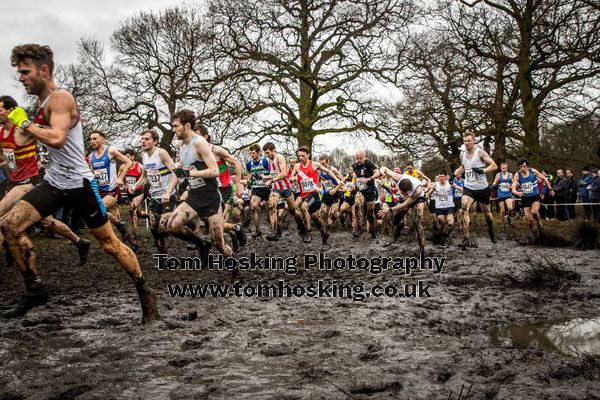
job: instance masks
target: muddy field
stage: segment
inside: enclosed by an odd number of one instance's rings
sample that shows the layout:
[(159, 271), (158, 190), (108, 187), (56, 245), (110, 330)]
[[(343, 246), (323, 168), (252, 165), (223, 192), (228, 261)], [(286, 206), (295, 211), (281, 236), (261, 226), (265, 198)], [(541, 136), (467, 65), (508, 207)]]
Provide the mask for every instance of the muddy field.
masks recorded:
[[(499, 234), (500, 241), (494, 246), (482, 232), (476, 232), (480, 248), (462, 250), (458, 233), (447, 246), (426, 245), (427, 256), (448, 257), (439, 276), (423, 270), (407, 275), (391, 269), (375, 275), (365, 271), (324, 271), (300, 268), (296, 275), (278, 271), (243, 271), (243, 284), (284, 280), (291, 284), (308, 284), (320, 279), (367, 284), (406, 283), (422, 280), (432, 285), (429, 298), (368, 298), (363, 301), (326, 298), (170, 298), (167, 284), (200, 283), (228, 283), (231, 275), (224, 271), (159, 271), (152, 256), (154, 250), (143, 229), (145, 247), (138, 255), (148, 281), (158, 292), (162, 321), (146, 327), (140, 326), (140, 312), (135, 290), (125, 274), (95, 245), (90, 263), (79, 268), (75, 249), (62, 239), (35, 239), (40, 273), (52, 294), (49, 303), (16, 320), (0, 319), (0, 399), (377, 399), (381, 398), (400, 399), (594, 399), (600, 397), (600, 252), (518, 245), (526, 229), (519, 220), (516, 237), (512, 232)], [(262, 239), (250, 240), (239, 256), (268, 253), (284, 257), (322, 251), (328, 256), (404, 257), (417, 255), (413, 242), (384, 247), (385, 238), (353, 240), (349, 232), (333, 232), (329, 245), (322, 246), (315, 233), (313, 244), (302, 244), (295, 232), (288, 230), (277, 246)], [(530, 258), (542, 255), (571, 271), (549, 288), (532, 288), (525, 281)], [(1, 266), (0, 305), (7, 306), (17, 298), (23, 288), (17, 269)], [(176, 256), (195, 255), (177, 240), (169, 241), (169, 253)], [(547, 229), (569, 236), (574, 226), (550, 224)]]

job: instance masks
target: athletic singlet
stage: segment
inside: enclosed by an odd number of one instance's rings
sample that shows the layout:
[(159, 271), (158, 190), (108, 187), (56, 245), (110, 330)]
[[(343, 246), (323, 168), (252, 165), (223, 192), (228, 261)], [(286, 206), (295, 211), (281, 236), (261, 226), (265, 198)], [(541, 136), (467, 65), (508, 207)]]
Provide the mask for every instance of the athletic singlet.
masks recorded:
[(356, 175), (356, 179), (355, 183), (359, 191), (376, 191), (375, 184), (373, 180), (371, 179), (367, 182), (364, 181), (368, 178), (370, 178), (374, 175), (376, 168), (374, 164), (366, 159), (362, 165), (355, 163), (352, 167)]
[(19, 182), (38, 175), (38, 170), (36, 160), (36, 140), (24, 146), (20, 146), (16, 144), (14, 136), (15, 125), (9, 131), (8, 136), (4, 139), (5, 127), (2, 127), (0, 131), (0, 144), (4, 158), (6, 161), (9, 172), (8, 178), (13, 182)]
[(488, 184), (486, 176), (487, 175), (474, 172), (472, 168), (481, 168), (483, 169), (487, 166), (481, 160), (479, 156), (479, 149), (476, 148), (473, 156), (471, 159), (467, 159), (465, 151), (461, 155), (461, 161), (463, 165), (465, 172), (465, 182), (464, 187), (471, 190), (482, 190), (488, 188)]
[[(274, 182), (272, 188), (275, 190), (287, 190), (291, 188), (291, 186), (288, 180), (287, 176)], [(273, 160), (269, 160), (269, 168), (270, 176), (273, 178), (279, 175), (281, 171), (277, 159), (277, 155)]]
[(457, 179), (453, 179), (453, 181), (451, 181), (462, 189), (460, 190), (456, 189), (453, 185), (453, 197), (454, 199), (458, 199), (462, 198), (463, 194), (464, 182), (465, 181), (461, 179), (459, 182)]
[[(398, 186), (400, 186), (400, 182), (405, 179), (407, 179), (411, 181), (412, 185), (412, 189), (407, 193), (407, 197), (411, 197), (414, 194), (418, 187), (422, 187), (422, 183), (419, 179), (407, 174), (403, 174), (397, 182)], [(419, 197), (425, 197), (425, 191), (422, 189)]]
[(252, 188), (266, 188), (265, 182), (262, 177), (264, 175), (268, 175), (269, 171), (269, 162), (266, 158), (262, 157), (258, 161), (250, 160), (246, 163), (246, 170), (250, 173), (252, 178), (251, 181)]
[[(381, 191), (382, 195), (380, 200), (385, 203), (392, 203), (398, 201), (397, 195), (398, 189), (394, 180), (390, 177), (383, 179)], [(383, 186), (388, 187), (391, 191), (391, 192), (384, 188)]]
[[(84, 157), (84, 145), (82, 129), (81, 116), (79, 119), (75, 125), (69, 129), (66, 142), (61, 148), (54, 148), (49, 146), (43, 145), (44, 151), (47, 151), (48, 164), (45, 169), (44, 180), (54, 187), (63, 190), (81, 188), (83, 187), (83, 178), (91, 182), (95, 178)], [(43, 128), (49, 128), (51, 124), (45, 119), (44, 112), (44, 108), (52, 95), (51, 93), (40, 106), (36, 116), (34, 122)]]
[[(184, 148), (183, 141), (180, 148), (180, 161), (183, 168), (191, 171), (196, 170), (200, 171), (208, 168), (205, 162), (195, 151), (195, 144), (199, 137), (198, 135), (192, 133), (189, 143), (185, 149)], [(191, 190), (210, 193), (217, 192), (217, 178), (190, 177), (188, 179), (189, 185)]]
[(435, 209), (443, 209), (450, 208), (454, 207), (452, 192), (452, 186), (448, 183), (443, 185), (436, 181), (435, 186), (435, 193), (436, 193), (435, 200)]
[(303, 199), (312, 193), (319, 193), (318, 180), (318, 174), (313, 168), (311, 159), (308, 164), (305, 168), (300, 162), (299, 170), (297, 175), (299, 182), (300, 190), (300, 194)]
[[(150, 155), (146, 152), (143, 152), (142, 156), (142, 160), (150, 185), (150, 197), (153, 199), (159, 199), (164, 196), (171, 181), (171, 172), (162, 161), (159, 155), (159, 148), (155, 148), (154, 153)], [(174, 188), (170, 196), (175, 192)]]
[(335, 188), (338, 184), (337, 180), (333, 177), (323, 171), (319, 170), (317, 172), (319, 176), (322, 180), (322, 188), (325, 193), (327, 193)]
[(512, 182), (512, 174), (509, 172), (507, 172), (507, 179), (503, 178), (502, 173), (501, 171), (499, 174), (498, 188), (498, 192), (497, 196), (499, 200), (500, 199), (512, 198), (511, 184)]
[(299, 185), (297, 180), (289, 180), (290, 177), (292, 172), (292, 168), (288, 168), (287, 175), (288, 181), (290, 184), (291, 189), (293, 193), (298, 193), (300, 192)]
[[(224, 159), (218, 158), (217, 163), (219, 170), (219, 175), (217, 178), (218, 187), (227, 187), (231, 185), (231, 180), (230, 173), (228, 165)], [(211, 151), (215, 154), (215, 146), (211, 143)], [(216, 154), (214, 158), (217, 158)]]
[(110, 160), (108, 147), (107, 146), (101, 157), (97, 159), (95, 151), (91, 154), (91, 166), (98, 185), (99, 190), (106, 192), (112, 191), (116, 187), (117, 181), (117, 169), (115, 160)]
[(529, 168), (529, 173), (528, 177), (523, 177), (519, 171), (518, 174), (518, 180), (520, 189), (523, 193), (523, 197), (531, 197), (539, 194), (538, 184), (537, 179), (533, 172), (531, 168)]
[(346, 190), (344, 193), (344, 197), (350, 198), (355, 196), (357, 188), (356, 187), (355, 182), (355, 178), (351, 177), (353, 178), (348, 178), (351, 180), (346, 180), (345, 184), (345, 188)]
[(128, 170), (125, 176), (125, 183), (128, 189), (135, 190), (143, 189), (143, 185), (136, 187), (135, 186), (135, 185), (141, 176), (141, 174), (139, 170), (139, 163), (135, 162), (133, 166)]

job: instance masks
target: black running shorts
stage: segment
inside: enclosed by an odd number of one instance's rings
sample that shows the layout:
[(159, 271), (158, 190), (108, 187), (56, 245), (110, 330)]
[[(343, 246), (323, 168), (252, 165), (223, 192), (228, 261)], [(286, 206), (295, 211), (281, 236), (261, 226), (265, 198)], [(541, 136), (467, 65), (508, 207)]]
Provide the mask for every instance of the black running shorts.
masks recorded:
[(50, 185), (47, 181), (43, 181), (22, 197), (22, 199), (32, 205), (40, 215), (44, 218), (52, 214), (63, 207), (69, 207), (79, 212), (86, 225), (91, 229), (95, 229), (101, 227), (108, 221), (107, 212), (101, 199), (96, 180), (89, 181), (83, 177), (83, 187), (74, 189), (60, 189)]

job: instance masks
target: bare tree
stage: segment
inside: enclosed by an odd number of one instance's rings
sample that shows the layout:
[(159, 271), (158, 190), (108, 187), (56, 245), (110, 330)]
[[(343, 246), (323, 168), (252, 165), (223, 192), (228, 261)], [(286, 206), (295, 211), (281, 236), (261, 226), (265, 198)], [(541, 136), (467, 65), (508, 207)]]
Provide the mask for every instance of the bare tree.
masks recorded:
[[(473, 57), (491, 60), (502, 69), (515, 67), (521, 115), (520, 119), (523, 132), (522, 142), (524, 155), (534, 161), (538, 159), (540, 151), (540, 137), (539, 132), (540, 116), (544, 108), (549, 102), (562, 100), (578, 84), (587, 82), (600, 74), (600, 14), (590, 1), (580, 0), (479, 0), (471, 1), (461, 0), (457, 6), (451, 2), (445, 2), (450, 31), (462, 42)], [(501, 41), (497, 41), (499, 30), (510, 33)]]
[(371, 82), (397, 73), (400, 66), (399, 53), (417, 9), (411, 0), (266, 0), (236, 1), (214, 0), (209, 3), (214, 51), (217, 59), (232, 61), (218, 71), (221, 77), (236, 82), (231, 87), (236, 100), (223, 105), (224, 114), (238, 119), (238, 129), (231, 131), (232, 137), (247, 144), (270, 136), (297, 138), (298, 144), (312, 147), (314, 137), (330, 133), (375, 132), (383, 129), (384, 121), (373, 116), (383, 111), (382, 103), (370, 91)]

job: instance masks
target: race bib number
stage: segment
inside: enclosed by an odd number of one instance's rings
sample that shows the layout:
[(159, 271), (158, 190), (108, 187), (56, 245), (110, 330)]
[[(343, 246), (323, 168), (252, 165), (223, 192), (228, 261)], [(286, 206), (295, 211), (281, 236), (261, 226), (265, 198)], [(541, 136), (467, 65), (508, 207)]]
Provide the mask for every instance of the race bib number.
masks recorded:
[(301, 184), (303, 192), (311, 192), (316, 190), (316, 187), (314, 181), (310, 179), (305, 179), (301, 181)]
[(510, 188), (510, 187), (509, 183), (505, 182), (502, 183), (501, 182), (499, 188), (501, 192), (509, 192)]
[(334, 189), (335, 187), (335, 186), (332, 181), (328, 180), (324, 180), (323, 182), (323, 186), (324, 190), (328, 192)]
[(532, 194), (534, 191), (533, 183), (531, 182), (523, 182), (521, 186), (522, 192), (525, 194)]
[(125, 179), (126, 186), (131, 189), (134, 189), (137, 179), (133, 176), (126, 176)]
[(351, 182), (347, 182), (345, 185), (347, 191), (352, 191), (354, 188), (354, 184)]
[(161, 177), (158, 170), (148, 170), (147, 173), (148, 179), (150, 184), (153, 189), (160, 189), (161, 187)]
[(103, 169), (98, 169), (94, 170), (94, 174), (99, 186), (108, 186), (110, 182), (109, 182), (107, 169), (105, 168), (101, 168)]
[(16, 165), (16, 161), (13, 149), (3, 149), (3, 155), (6, 161), (8, 166), (11, 171), (16, 171), (17, 169)]
[(364, 179), (365, 178), (360, 178), (356, 180), (356, 183), (358, 190), (362, 191), (367, 189), (367, 184)]
[(469, 170), (465, 172), (465, 177), (466, 181), (470, 182), (474, 182), (477, 181), (478, 177), (478, 174), (471, 170)]
[(447, 202), (448, 200), (448, 195), (445, 193), (439, 193), (438, 192), (437, 197), (440, 202)]
[(290, 181), (291, 189), (295, 192), (297, 192), (299, 189), (298, 181), (296, 180), (292, 180), (294, 181)]

